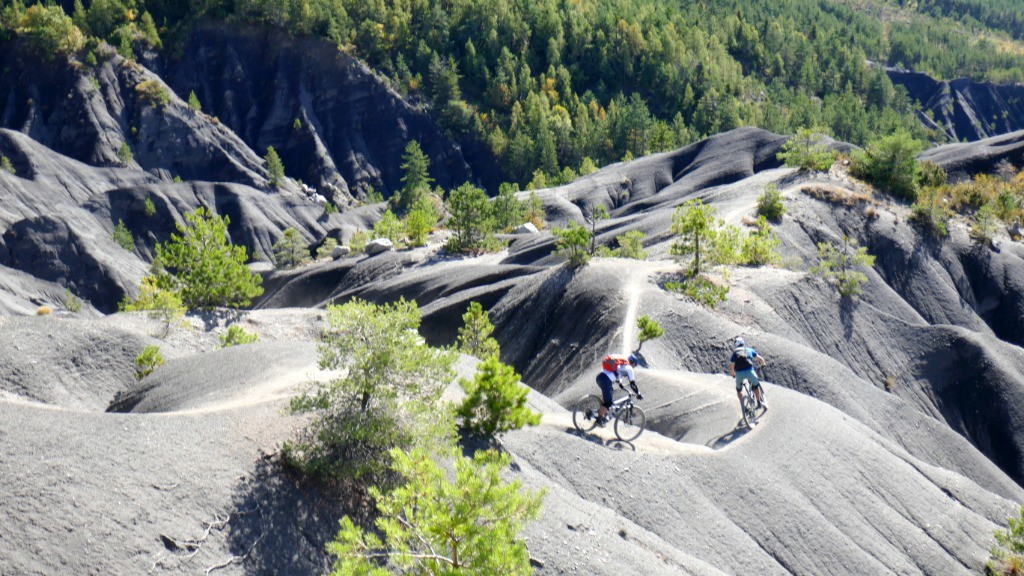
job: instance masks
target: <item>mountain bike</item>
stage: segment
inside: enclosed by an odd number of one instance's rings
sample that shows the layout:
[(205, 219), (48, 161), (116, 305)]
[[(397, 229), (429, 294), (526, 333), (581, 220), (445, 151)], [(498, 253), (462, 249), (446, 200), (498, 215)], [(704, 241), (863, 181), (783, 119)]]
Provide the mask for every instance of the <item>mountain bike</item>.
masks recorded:
[[(618, 439), (625, 442), (629, 442), (635, 439), (644, 431), (646, 423), (646, 415), (642, 408), (634, 403), (635, 394), (625, 389), (627, 394), (614, 401), (606, 416), (606, 421), (614, 420), (614, 431)], [(597, 426), (602, 400), (599, 396), (590, 394), (585, 396), (578, 401), (573, 410), (573, 423), (576, 429), (582, 432), (587, 432)]]
[[(758, 416), (757, 410), (762, 408), (762, 403), (758, 401), (756, 396), (753, 391), (751, 383), (749, 379), (744, 379), (742, 391), (741, 409), (744, 422), (747, 427), (750, 428), (757, 424)], [(766, 399), (763, 382), (761, 386), (761, 395), (762, 399)]]

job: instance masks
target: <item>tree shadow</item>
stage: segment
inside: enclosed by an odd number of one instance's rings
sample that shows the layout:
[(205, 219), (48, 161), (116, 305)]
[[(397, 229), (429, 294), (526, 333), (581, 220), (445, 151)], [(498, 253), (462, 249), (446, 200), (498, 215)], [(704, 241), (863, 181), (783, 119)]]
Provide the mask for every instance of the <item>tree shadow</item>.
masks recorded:
[(857, 306), (857, 300), (850, 297), (842, 297), (840, 301), (840, 318), (844, 333), (844, 338), (848, 341), (853, 337), (854, 325), (854, 320), (853, 316)]
[(371, 521), (372, 503), (365, 493), (339, 486), (328, 486), (311, 481), (284, 465), (280, 458), (274, 455), (265, 455), (239, 485), (233, 498), (233, 510), (225, 531), (228, 547), (233, 557), (223, 559), (219, 565), (244, 565), (244, 573), (256, 576), (287, 574), (296, 576), (319, 575), (329, 572), (333, 561), (324, 547), (337, 534), (339, 520), (347, 514), (358, 525), (367, 526)]
[(226, 326), (234, 323), (240, 320), (249, 310), (226, 308), (203, 309), (192, 313), (200, 319), (203, 324), (204, 328), (207, 332), (211, 331), (221, 326)]

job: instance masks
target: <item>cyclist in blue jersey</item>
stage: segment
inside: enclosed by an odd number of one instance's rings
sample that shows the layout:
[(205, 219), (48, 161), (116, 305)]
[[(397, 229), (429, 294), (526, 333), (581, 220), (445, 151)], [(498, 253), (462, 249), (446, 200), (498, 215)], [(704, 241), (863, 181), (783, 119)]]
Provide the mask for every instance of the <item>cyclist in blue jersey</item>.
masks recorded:
[(763, 356), (759, 355), (755, 349), (746, 346), (742, 337), (736, 337), (734, 349), (729, 359), (729, 372), (735, 379), (737, 395), (742, 408), (742, 389), (744, 380), (749, 380), (756, 399), (759, 405), (767, 409), (760, 382), (754, 368), (755, 363), (761, 367), (765, 366), (766, 362)]

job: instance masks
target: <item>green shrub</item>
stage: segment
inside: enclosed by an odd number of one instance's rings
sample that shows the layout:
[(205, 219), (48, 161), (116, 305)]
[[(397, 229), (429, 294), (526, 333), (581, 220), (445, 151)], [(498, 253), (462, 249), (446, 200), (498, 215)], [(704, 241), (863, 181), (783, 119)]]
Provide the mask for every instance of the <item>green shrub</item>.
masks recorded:
[(818, 244), (819, 264), (810, 270), (820, 275), (826, 279), (836, 283), (842, 297), (852, 297), (861, 294), (861, 285), (868, 280), (868, 276), (855, 268), (862, 267), (874, 267), (875, 256), (868, 254), (866, 247), (857, 247), (855, 240), (843, 235), (841, 244), (823, 242)]
[(456, 413), (462, 420), (462, 427), (469, 434), (484, 437), (492, 438), (508, 431), (519, 429), (527, 425), (534, 426), (540, 422), (540, 416), (525, 405), (529, 389), (520, 383), (521, 378), (513, 368), (502, 363), (496, 355), (491, 355), (479, 365), (474, 380), (461, 379), (460, 383), (467, 394), (464, 400), (457, 409)]
[(945, 199), (937, 188), (922, 188), (918, 194), (918, 199), (912, 206), (912, 219), (922, 224), (931, 233), (939, 237), (949, 236), (948, 223), (953, 213), (944, 205)]
[(407, 214), (404, 219), (405, 233), (409, 241), (409, 245), (415, 247), (424, 246), (427, 242), (430, 233), (438, 223), (438, 213), (430, 196), (423, 195)]
[(187, 311), (179, 295), (171, 290), (161, 287), (156, 276), (151, 275), (143, 278), (141, 282), (139, 296), (134, 300), (126, 298), (119, 305), (119, 309), (123, 311), (144, 311), (150, 319), (159, 322), (164, 326), (160, 338), (166, 337), (174, 325), (179, 324)]
[(823, 128), (800, 128), (795, 136), (791, 137), (783, 146), (777, 157), (784, 161), (786, 165), (812, 171), (828, 171), (837, 158), (836, 152), (829, 149), (824, 143), (825, 134)]
[(679, 293), (693, 301), (709, 308), (714, 308), (720, 303), (726, 301), (729, 290), (728, 285), (719, 285), (703, 275), (695, 275), (678, 282), (668, 282), (664, 285), (667, 290)]
[(1024, 506), (1022, 506), (1018, 518), (1009, 517), (1007, 530), (995, 530), (996, 543), (991, 550), (991, 556), (985, 567), (985, 576), (1016, 576), (1022, 574), (1024, 570)]
[(648, 252), (643, 248), (643, 241), (646, 236), (645, 233), (639, 230), (631, 230), (616, 237), (617, 242), (619, 247), (614, 255), (624, 258), (642, 260), (646, 260), (648, 256)]
[(0, 155), (0, 169), (4, 170), (8, 172), (14, 176), (17, 172), (13, 164), (10, 159), (6, 156)]
[(753, 266), (762, 266), (781, 263), (781, 255), (777, 252), (781, 242), (767, 221), (765, 216), (759, 216), (755, 230), (743, 240), (740, 252), (740, 260), (742, 264)]
[(368, 186), (365, 193), (366, 203), (371, 204), (379, 203), (384, 201), (383, 194), (372, 186)]
[(134, 251), (136, 247), (133, 235), (131, 231), (127, 227), (122, 220), (119, 219), (117, 225), (115, 226), (112, 238), (119, 246), (128, 251)]
[(82, 308), (82, 302), (69, 288), (66, 289), (64, 306), (67, 311), (74, 313), (79, 313)]
[(323, 216), (327, 217), (331, 215), (339, 212), (338, 207), (334, 204), (328, 201), (324, 205), (323, 212)]
[(145, 216), (150, 217), (154, 216), (156, 213), (156, 209), (155, 204), (151, 197), (147, 196), (144, 202), (144, 212)]
[(154, 345), (148, 345), (143, 350), (135, 359), (136, 371), (137, 378), (141, 380), (150, 374), (157, 368), (164, 364), (165, 360), (158, 346)]
[(135, 88), (136, 91), (144, 101), (148, 102), (152, 106), (156, 108), (162, 108), (168, 104), (170, 100), (170, 96), (168, 91), (160, 81), (154, 79), (151, 79), (140, 82)]
[(232, 346), (254, 343), (259, 339), (257, 334), (248, 332), (240, 326), (236, 325), (230, 325), (225, 333), (220, 336), (220, 348), (224, 348)]
[(329, 259), (333, 257), (334, 249), (338, 246), (338, 242), (333, 236), (325, 239), (316, 252), (316, 258), (319, 260)]
[(123, 166), (127, 166), (133, 162), (134, 158), (133, 152), (130, 146), (127, 142), (122, 142), (118, 150), (117, 155), (120, 162)]
[(990, 242), (997, 231), (999, 227), (999, 221), (996, 217), (997, 209), (991, 204), (987, 203), (977, 210), (974, 217), (971, 229), (971, 236), (979, 240)]
[(499, 188), (499, 195), (492, 200), (492, 211), (496, 230), (508, 232), (524, 222), (526, 208), (524, 203), (516, 198), (515, 194), (516, 188), (515, 184), (506, 183), (502, 183)]
[(765, 187), (765, 191), (758, 199), (757, 214), (764, 217), (773, 222), (780, 222), (786, 211), (782, 196), (776, 183), (770, 183)]
[(371, 232), (364, 230), (357, 230), (351, 237), (348, 244), (354, 254), (356, 254), (364, 252), (366, 245), (371, 239)]
[(924, 143), (915, 139), (907, 132), (901, 130), (891, 135), (880, 138), (869, 143), (866, 149), (854, 155), (853, 174), (873, 184), (888, 189), (892, 194), (913, 202), (916, 198), (921, 168), (915, 156), (924, 148)]
[(391, 209), (387, 209), (384, 213), (379, 221), (373, 227), (373, 238), (387, 238), (393, 243), (396, 249), (402, 246), (402, 242), (405, 234), (405, 227)]

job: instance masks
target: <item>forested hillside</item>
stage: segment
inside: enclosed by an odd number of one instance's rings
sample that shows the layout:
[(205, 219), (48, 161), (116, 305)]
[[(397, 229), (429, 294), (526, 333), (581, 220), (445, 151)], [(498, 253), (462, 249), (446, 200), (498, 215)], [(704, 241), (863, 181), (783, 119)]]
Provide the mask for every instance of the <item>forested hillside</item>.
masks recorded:
[[(61, 43), (85, 62), (98, 38), (108, 41), (125, 56), (145, 57), (157, 49), (173, 60), (196, 23), (202, 20), (269, 24), (297, 35), (318, 36), (363, 59), (391, 79), (397, 90), (426, 106), (458, 142), (485, 144), (498, 159), (510, 182), (537, 187), (565, 182), (607, 163), (677, 147), (731, 128), (752, 124), (779, 133), (792, 133), (801, 126), (824, 126), (839, 140), (860, 144), (903, 127), (921, 138), (942, 141), (941, 131), (928, 131), (915, 117), (915, 104), (875, 63), (924, 72), (943, 80), (961, 77), (1001, 82), (1024, 80), (1024, 46), (1020, 41), (1024, 7), (1007, 0), (943, 0), (912, 3), (876, 0), (717, 0), (694, 3), (666, 3), (655, 0), (416, 0), (405, 2), (350, 0), (257, 0), (241, 3), (225, 0), (105, 0), (61, 2), (69, 20), (56, 9), (26, 9), (21, 0), (4, 0), (4, 35), (25, 34), (43, 43)], [(74, 42), (66, 27), (76, 27), (85, 37)]]

